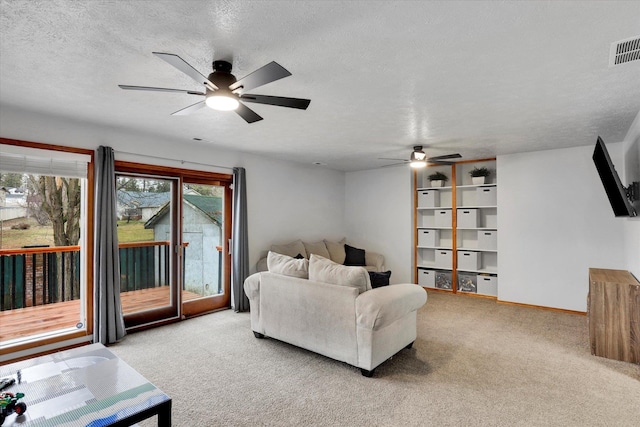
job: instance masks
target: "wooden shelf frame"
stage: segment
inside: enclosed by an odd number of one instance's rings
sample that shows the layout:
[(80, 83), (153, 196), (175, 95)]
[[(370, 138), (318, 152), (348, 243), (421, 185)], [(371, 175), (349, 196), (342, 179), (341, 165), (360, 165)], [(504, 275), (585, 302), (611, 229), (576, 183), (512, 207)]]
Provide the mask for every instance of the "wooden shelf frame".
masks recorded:
[[(457, 255), (459, 250), (494, 253), (497, 255), (497, 249), (493, 250), (473, 249), (458, 247), (458, 231), (473, 230), (497, 231), (497, 227), (457, 228), (457, 209), (493, 209), (497, 210), (498, 206), (458, 206), (458, 191), (468, 189), (487, 187), (497, 187), (497, 183), (473, 184), (458, 185), (457, 166), (467, 164), (487, 162), (495, 162), (497, 158), (481, 158), (470, 160), (463, 160), (455, 163), (450, 166), (452, 186), (443, 187), (430, 187), (418, 186), (418, 176), (427, 169), (417, 170), (416, 168), (413, 172), (414, 219), (413, 224), (414, 246), (414, 278), (417, 283), (420, 269), (426, 269), (446, 271), (450, 271), (452, 275), (452, 290), (429, 288), (431, 290), (458, 293), (468, 295), (477, 295), (471, 292), (464, 292), (457, 289), (458, 280), (457, 271), (484, 274), (498, 275), (498, 271), (488, 270), (458, 270)], [(437, 247), (429, 248), (418, 246), (418, 233), (419, 229), (452, 230), (452, 248)], [(418, 263), (418, 252), (422, 249), (444, 249), (452, 251), (452, 269), (442, 268)], [(452, 218), (452, 227), (435, 227), (418, 225), (418, 216), (420, 212), (428, 210), (451, 210)], [(418, 206), (418, 192), (433, 189), (451, 191), (451, 206), (429, 207)], [(490, 296), (477, 294), (481, 297), (497, 299), (497, 296)], [(428, 165), (427, 168), (432, 167), (441, 168), (445, 165)], [(424, 184), (423, 180), (420, 184)]]

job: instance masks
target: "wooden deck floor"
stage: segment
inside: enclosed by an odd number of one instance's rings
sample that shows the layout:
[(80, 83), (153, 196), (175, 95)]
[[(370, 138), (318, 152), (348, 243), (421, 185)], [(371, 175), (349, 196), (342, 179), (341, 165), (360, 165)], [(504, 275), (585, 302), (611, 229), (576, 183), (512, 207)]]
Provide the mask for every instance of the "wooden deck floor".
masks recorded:
[[(75, 328), (79, 321), (80, 301), (76, 300), (39, 306), (0, 312), (0, 342), (12, 339), (25, 337), (36, 333), (39, 334), (67, 328)], [(142, 290), (126, 292), (121, 294), (123, 310), (125, 314), (165, 306), (169, 304), (169, 287), (160, 287)], [(182, 291), (182, 300), (187, 301), (201, 298), (200, 295), (187, 291)]]

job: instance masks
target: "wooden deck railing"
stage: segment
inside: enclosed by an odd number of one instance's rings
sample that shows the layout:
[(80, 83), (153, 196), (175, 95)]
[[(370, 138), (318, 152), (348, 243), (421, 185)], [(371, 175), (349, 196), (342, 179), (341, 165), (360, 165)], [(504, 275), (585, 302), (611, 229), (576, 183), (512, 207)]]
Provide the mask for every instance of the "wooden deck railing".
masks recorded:
[[(0, 311), (10, 310), (75, 300), (80, 298), (80, 246), (65, 246), (63, 247), (44, 247), (0, 250)], [(151, 241), (148, 242), (123, 243), (119, 245), (121, 264), (121, 292), (145, 289), (169, 285), (169, 241)]]
[(121, 272), (121, 292), (145, 289), (163, 286), (169, 286), (169, 247), (170, 241), (149, 241), (143, 242), (123, 243), (119, 244), (119, 248)]
[(80, 246), (51, 247), (46, 247), (0, 250), (0, 311), (9, 310), (77, 299), (80, 297)]

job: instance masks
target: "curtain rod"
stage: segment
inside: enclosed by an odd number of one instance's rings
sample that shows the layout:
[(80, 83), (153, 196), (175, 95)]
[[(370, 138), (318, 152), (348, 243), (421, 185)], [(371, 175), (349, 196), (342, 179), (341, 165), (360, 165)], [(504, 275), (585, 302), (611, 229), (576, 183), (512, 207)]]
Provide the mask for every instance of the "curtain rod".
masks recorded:
[(182, 164), (188, 163), (189, 164), (219, 168), (230, 170), (233, 170), (233, 167), (230, 167), (205, 163), (191, 161), (171, 159), (169, 158), (144, 154), (129, 152), (117, 150), (113, 150), (117, 153), (133, 155), (137, 156), (153, 158), (157, 159), (174, 161), (178, 161)]

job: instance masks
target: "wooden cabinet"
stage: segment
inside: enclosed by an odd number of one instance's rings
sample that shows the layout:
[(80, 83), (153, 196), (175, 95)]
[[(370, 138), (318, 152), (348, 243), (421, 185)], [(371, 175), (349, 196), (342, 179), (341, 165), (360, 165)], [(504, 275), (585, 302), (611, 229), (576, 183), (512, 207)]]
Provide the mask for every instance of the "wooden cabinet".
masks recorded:
[(589, 330), (591, 353), (597, 356), (634, 363), (640, 364), (640, 283), (628, 271), (599, 269), (591, 268), (589, 272), (589, 289), (588, 312)]
[[(425, 287), (455, 292), (462, 292), (497, 297), (497, 204), (496, 163), (494, 158), (469, 161), (461, 161), (451, 165), (433, 165), (415, 172), (415, 262), (417, 283)], [(484, 184), (474, 184), (469, 173), (474, 167), (487, 167), (492, 173)], [(447, 176), (448, 180), (443, 187), (432, 187), (428, 176), (436, 172), (441, 172)]]

